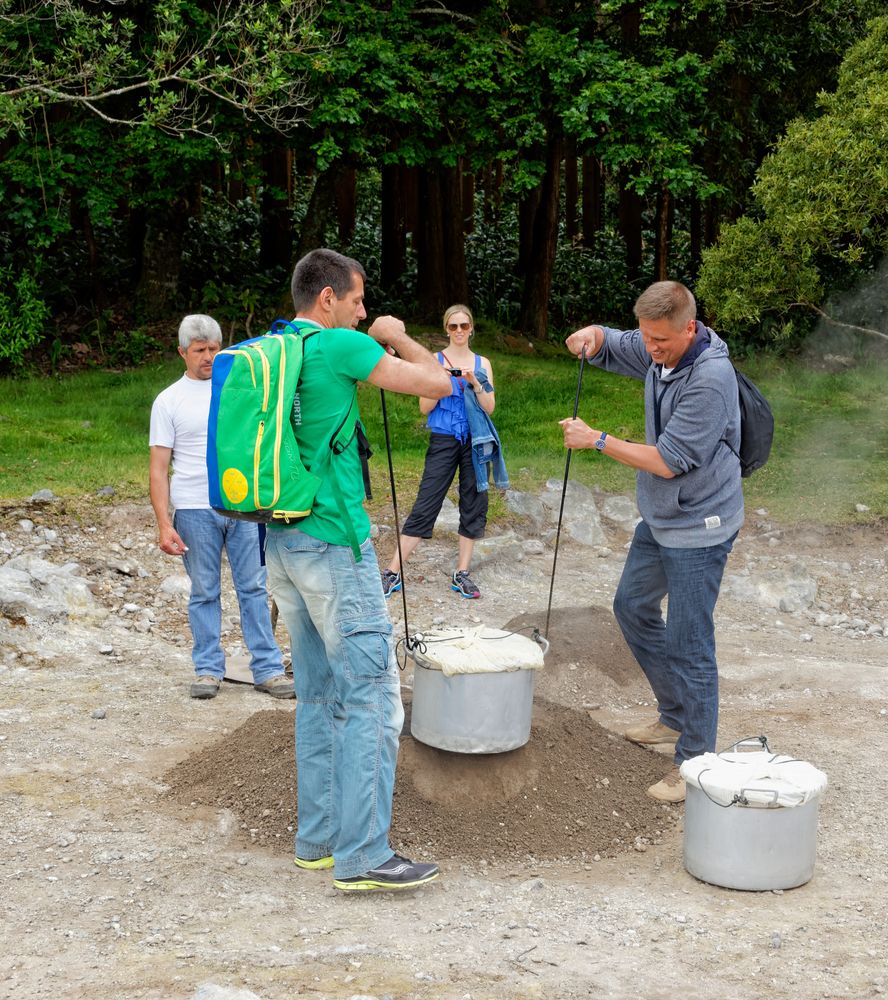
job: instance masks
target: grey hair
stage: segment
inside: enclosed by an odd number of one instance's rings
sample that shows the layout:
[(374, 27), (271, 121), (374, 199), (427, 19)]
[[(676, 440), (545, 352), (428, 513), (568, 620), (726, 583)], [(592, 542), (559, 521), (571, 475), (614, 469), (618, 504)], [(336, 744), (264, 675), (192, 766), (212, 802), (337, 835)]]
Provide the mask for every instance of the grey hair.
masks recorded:
[(635, 318), (654, 321), (666, 318), (674, 327), (684, 327), (687, 323), (696, 318), (697, 311), (694, 296), (686, 286), (676, 281), (660, 281), (649, 286), (638, 298), (633, 308)]
[(178, 331), (179, 346), (185, 351), (194, 341), (205, 341), (222, 343), (222, 331), (217, 321), (208, 315), (202, 314), (191, 314), (184, 317), (179, 326)]
[(330, 287), (339, 299), (345, 297), (352, 287), (356, 273), (366, 282), (366, 274), (360, 262), (329, 249), (321, 248), (309, 252), (296, 263), (291, 282), (291, 291), (296, 313), (310, 308), (324, 288)]

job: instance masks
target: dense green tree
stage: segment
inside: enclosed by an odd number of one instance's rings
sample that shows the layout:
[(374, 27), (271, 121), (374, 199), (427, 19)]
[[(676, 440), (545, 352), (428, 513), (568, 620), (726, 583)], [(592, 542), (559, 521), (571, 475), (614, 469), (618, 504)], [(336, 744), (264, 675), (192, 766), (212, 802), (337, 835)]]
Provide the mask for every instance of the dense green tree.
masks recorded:
[(33, 317), (80, 311), (99, 317), (121, 300), (137, 303), (141, 316), (165, 316), (186, 303), (250, 319), (265, 298), (274, 309), (275, 286), (298, 254), (325, 241), (360, 254), (390, 300), (417, 317), (432, 318), (450, 301), (465, 299), (530, 335), (545, 336), (552, 313), (560, 327), (605, 310), (616, 318), (647, 281), (667, 274), (691, 280), (701, 247), (744, 210), (756, 166), (790, 117), (809, 110), (817, 89), (832, 81), (842, 48), (857, 36), (874, 0), (825, 0), (813, 6), (782, 0), (603, 0), (590, 5), (548, 0), (452, 0), (432, 5), (409, 0), (333, 0), (312, 6), (308, 0), (142, 0), (124, 5), (0, 0), (0, 263), (10, 290), (0, 309)]
[[(295, 58), (300, 51), (321, 51), (313, 5), (306, 0), (261, 3), (158, 0), (97, 8), (91, 3), (0, 0), (0, 195), (4, 225), (0, 243), (0, 262), (20, 292), (8, 312), (35, 311), (51, 302), (54, 311), (72, 311), (85, 302), (100, 320), (108, 302), (122, 294), (138, 304), (143, 317), (161, 317), (178, 307), (177, 290), (183, 232), (200, 203), (201, 184), (207, 173), (240, 154), (251, 132), (290, 132), (306, 113), (305, 78), (296, 71)], [(5, 316), (3, 334), (16, 317)]]
[(11, 131), (23, 132), (29, 120), (58, 105), (85, 110), (110, 124), (129, 126), (147, 124), (175, 135), (202, 135), (224, 145), (227, 133), (219, 125), (219, 109), (228, 108), (247, 121), (261, 122), (277, 131), (288, 131), (302, 119), (307, 101), (304, 77), (294, 72), (294, 53), (319, 47), (321, 40), (314, 27), (316, 12), (313, 0), (282, 0), (254, 3), (232, 0), (203, 3), (198, 0), (147, 0), (101, 9), (90, 3), (0, 0), (0, 137)]
[(849, 283), (888, 249), (888, 16), (872, 21), (867, 37), (851, 49), (841, 67), (836, 91), (820, 95), (820, 114), (812, 119), (797, 118), (759, 169), (753, 191), (757, 212), (725, 229), (718, 245), (706, 252), (698, 291), (720, 322), (751, 333), (762, 323), (768, 339), (799, 333), (790, 322), (793, 306), (819, 307), (829, 290)]

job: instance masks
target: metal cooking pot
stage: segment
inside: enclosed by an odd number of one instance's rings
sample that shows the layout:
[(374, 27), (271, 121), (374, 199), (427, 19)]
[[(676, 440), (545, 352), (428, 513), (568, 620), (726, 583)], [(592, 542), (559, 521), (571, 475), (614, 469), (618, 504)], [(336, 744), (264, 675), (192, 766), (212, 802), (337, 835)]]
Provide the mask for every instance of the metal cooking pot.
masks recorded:
[[(804, 762), (769, 754), (706, 754), (681, 766), (686, 785), (683, 855), (686, 870), (701, 881), (733, 889), (764, 891), (800, 886), (811, 879), (815, 864), (819, 801), (826, 784), (826, 775)], [(772, 777), (757, 778), (744, 785), (748, 778), (742, 777), (744, 760), (749, 757), (770, 758), (774, 763)], [(787, 791), (787, 783), (780, 778), (780, 765), (784, 762), (795, 769), (794, 777), (799, 783)], [(737, 765), (738, 785), (731, 785), (732, 764)], [(707, 758), (716, 761), (715, 768), (703, 763)], [(781, 801), (794, 801), (801, 804), (781, 805)], [(724, 759), (727, 766), (717, 769)]]
[(792, 808), (771, 808), (736, 805), (727, 807), (712, 802), (702, 790), (688, 783), (685, 810), (683, 855), (685, 868), (692, 875), (705, 882), (733, 889), (761, 891), (792, 888), (808, 882), (814, 873), (819, 800), (815, 798), (804, 805)]
[(435, 748), (462, 753), (499, 753), (515, 749), (527, 743), (530, 735), (535, 670), (518, 670), (507, 672), (445, 675), (440, 669), (430, 669), (415, 662), (410, 734), (416, 739)]

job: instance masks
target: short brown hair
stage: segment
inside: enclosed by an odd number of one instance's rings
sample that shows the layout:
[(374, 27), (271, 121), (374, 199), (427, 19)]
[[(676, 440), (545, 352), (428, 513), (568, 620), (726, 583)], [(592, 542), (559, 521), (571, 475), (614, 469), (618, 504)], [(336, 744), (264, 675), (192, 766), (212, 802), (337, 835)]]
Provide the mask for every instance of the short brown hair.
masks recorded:
[(696, 317), (696, 303), (693, 295), (687, 287), (676, 281), (660, 281), (649, 286), (638, 298), (633, 308), (636, 319), (655, 320), (665, 319), (677, 327), (682, 327)]
[(366, 274), (360, 262), (329, 249), (323, 248), (311, 251), (298, 261), (295, 267), (291, 282), (291, 292), (296, 312), (311, 307), (324, 287), (331, 287), (337, 298), (343, 298), (350, 290), (354, 283), (354, 276), (358, 275), (366, 282)]

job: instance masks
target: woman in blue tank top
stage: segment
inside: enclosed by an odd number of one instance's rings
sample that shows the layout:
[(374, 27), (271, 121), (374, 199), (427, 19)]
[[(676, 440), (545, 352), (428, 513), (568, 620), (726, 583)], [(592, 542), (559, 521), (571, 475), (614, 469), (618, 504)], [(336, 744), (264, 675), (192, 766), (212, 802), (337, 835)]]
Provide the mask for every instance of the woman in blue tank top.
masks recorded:
[[(482, 410), (491, 415), (495, 406), (492, 367), (488, 359), (475, 354), (468, 345), (474, 331), (471, 311), (464, 305), (456, 304), (445, 310), (443, 323), (449, 342), (448, 347), (437, 355), (438, 359), (451, 373), (452, 395), (437, 401), (420, 397), (420, 411), (428, 416), (427, 425), (431, 433), (422, 477), (416, 501), (403, 527), (400, 542), (401, 557), (406, 560), (424, 538), (432, 538), (433, 528), (455, 474), (459, 469), (459, 542), (457, 567), (451, 578), (451, 589), (465, 598), (480, 598), (480, 591), (468, 575), (475, 541), (485, 535), (488, 501), (488, 493), (477, 489), (464, 393), (473, 391)], [(381, 575), (386, 598), (402, 587), (399, 555), (396, 549), (388, 568)], [(485, 390), (477, 376), (483, 370), (490, 388)]]

